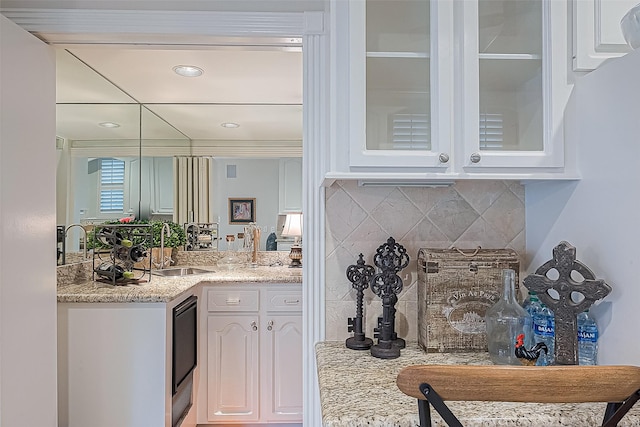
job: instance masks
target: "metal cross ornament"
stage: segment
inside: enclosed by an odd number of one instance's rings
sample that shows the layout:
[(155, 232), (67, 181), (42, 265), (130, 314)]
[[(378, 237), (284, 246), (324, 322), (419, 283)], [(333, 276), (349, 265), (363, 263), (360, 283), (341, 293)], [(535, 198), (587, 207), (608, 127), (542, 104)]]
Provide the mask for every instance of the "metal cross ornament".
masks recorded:
[[(553, 259), (548, 261), (538, 268), (535, 273), (528, 276), (524, 279), (524, 286), (531, 291), (536, 292), (539, 299), (553, 311), (555, 318), (555, 359), (557, 365), (577, 365), (577, 315), (586, 310), (596, 301), (603, 298), (611, 292), (611, 287), (601, 279), (595, 279), (594, 273), (586, 266), (576, 259), (576, 249), (566, 241), (563, 241), (553, 249)], [(550, 279), (547, 274), (554, 269), (558, 272), (558, 279)], [(584, 279), (578, 282), (571, 275), (574, 270)], [(576, 294), (580, 294), (584, 297), (577, 302), (571, 297)], [(553, 289), (559, 297), (555, 298), (548, 291)]]

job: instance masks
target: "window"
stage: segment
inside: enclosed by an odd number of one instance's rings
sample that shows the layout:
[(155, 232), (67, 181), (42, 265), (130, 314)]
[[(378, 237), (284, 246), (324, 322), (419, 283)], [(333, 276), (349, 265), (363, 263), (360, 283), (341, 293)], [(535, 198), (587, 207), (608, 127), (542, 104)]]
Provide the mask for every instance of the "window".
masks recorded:
[(405, 149), (409, 150), (422, 149), (430, 149), (430, 122), (427, 114), (411, 113), (400, 113), (392, 115), (392, 128), (393, 132), (392, 139), (394, 149)]
[(503, 118), (503, 114), (499, 113), (480, 113), (479, 133), (480, 143), (480, 150), (498, 150), (503, 148), (504, 142), (503, 127), (504, 129)]
[(125, 162), (121, 160), (112, 158), (102, 158), (100, 161), (100, 212), (105, 213), (109, 213), (124, 212), (124, 186)]

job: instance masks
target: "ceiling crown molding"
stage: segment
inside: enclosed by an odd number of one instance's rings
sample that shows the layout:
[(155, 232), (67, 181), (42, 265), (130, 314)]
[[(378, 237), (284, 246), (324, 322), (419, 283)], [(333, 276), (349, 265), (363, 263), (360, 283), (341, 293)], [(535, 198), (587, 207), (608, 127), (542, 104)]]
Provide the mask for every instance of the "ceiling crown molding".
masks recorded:
[(70, 42), (69, 38), (74, 34), (96, 34), (179, 35), (225, 37), (264, 37), (283, 38), (282, 44), (301, 43), (301, 40), (290, 40), (306, 34), (321, 34), (324, 30), (324, 12), (242, 12), (119, 10), (73, 9), (44, 9), (2, 8), (0, 12), (27, 31), (47, 36), (42, 38), (51, 43), (55, 42), (55, 34), (65, 34), (65, 42)]

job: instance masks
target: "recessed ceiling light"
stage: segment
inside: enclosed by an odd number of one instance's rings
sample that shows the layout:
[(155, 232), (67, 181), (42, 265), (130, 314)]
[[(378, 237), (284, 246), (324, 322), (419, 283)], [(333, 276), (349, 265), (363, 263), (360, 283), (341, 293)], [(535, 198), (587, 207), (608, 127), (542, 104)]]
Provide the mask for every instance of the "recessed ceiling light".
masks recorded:
[(205, 72), (200, 68), (195, 66), (187, 65), (178, 65), (173, 67), (173, 71), (179, 75), (186, 77), (196, 77), (200, 76)]
[(224, 122), (226, 123), (221, 123), (221, 126), (225, 128), (238, 128), (240, 125), (236, 123), (228, 122)]
[(99, 123), (99, 126), (107, 128), (117, 128), (121, 126), (117, 123), (111, 122), (101, 122), (103, 123)]

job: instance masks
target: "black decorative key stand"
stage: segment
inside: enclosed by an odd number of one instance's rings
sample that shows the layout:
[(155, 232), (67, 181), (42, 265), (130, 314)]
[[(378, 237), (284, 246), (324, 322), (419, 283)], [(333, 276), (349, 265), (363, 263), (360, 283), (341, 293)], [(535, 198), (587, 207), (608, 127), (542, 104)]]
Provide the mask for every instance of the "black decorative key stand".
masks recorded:
[(358, 350), (369, 350), (373, 344), (373, 340), (365, 336), (363, 328), (363, 306), (364, 290), (369, 287), (369, 284), (375, 272), (373, 267), (364, 263), (363, 254), (360, 254), (356, 265), (350, 265), (347, 269), (346, 274), (348, 279), (351, 283), (353, 288), (357, 291), (357, 297), (356, 318), (348, 318), (348, 332), (354, 332), (354, 336), (347, 339), (345, 344), (347, 348)]
[(404, 247), (396, 242), (394, 238), (390, 237), (387, 242), (378, 248), (374, 257), (374, 264), (379, 268), (380, 272), (374, 275), (371, 280), (371, 290), (382, 299), (383, 313), (377, 332), (378, 343), (371, 347), (372, 356), (384, 359), (392, 359), (400, 356), (400, 349), (405, 347), (405, 341), (397, 336), (395, 329), (395, 305), (398, 300), (397, 295), (402, 291), (403, 285), (402, 280), (397, 273), (408, 265), (409, 258)]
[[(553, 249), (553, 259), (548, 261), (537, 269), (535, 273), (526, 277), (523, 282), (526, 288), (537, 293), (538, 298), (553, 311), (555, 318), (555, 364), (560, 365), (576, 365), (578, 360), (577, 355), (577, 315), (586, 310), (596, 301), (603, 298), (611, 292), (611, 287), (601, 279), (596, 280), (593, 272), (581, 262), (576, 260), (576, 248), (563, 240), (559, 245)], [(553, 281), (546, 274), (553, 269), (557, 270), (559, 277)], [(578, 282), (571, 277), (572, 270), (582, 275), (583, 280)], [(572, 297), (573, 293), (581, 294), (584, 298), (577, 302)], [(553, 298), (549, 293), (550, 288), (558, 293), (558, 299)]]

